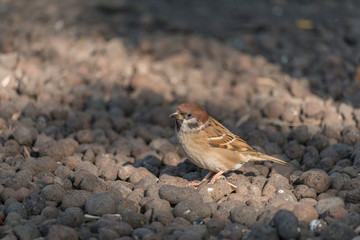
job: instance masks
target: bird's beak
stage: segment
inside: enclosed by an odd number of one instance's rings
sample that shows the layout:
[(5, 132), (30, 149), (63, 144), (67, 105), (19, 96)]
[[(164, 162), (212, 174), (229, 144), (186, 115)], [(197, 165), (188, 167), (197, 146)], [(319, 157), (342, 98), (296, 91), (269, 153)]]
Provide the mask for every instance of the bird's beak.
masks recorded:
[(176, 112), (174, 113), (173, 113), (168, 117), (173, 118), (180, 120), (184, 117), (183, 116), (177, 112)]

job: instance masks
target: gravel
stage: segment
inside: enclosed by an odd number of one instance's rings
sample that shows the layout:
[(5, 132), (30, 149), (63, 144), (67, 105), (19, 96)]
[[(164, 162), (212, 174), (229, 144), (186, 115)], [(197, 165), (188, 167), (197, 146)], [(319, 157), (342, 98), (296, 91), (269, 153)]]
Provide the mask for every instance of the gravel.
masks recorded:
[[(357, 239), (359, 234), (360, 170), (360, 112), (359, 61), (353, 57), (359, 55), (359, 3), (355, 1), (345, 2), (331, 0), (323, 2), (285, 1), (268, 2), (263, 0), (249, 1), (238, 4), (236, 0), (225, 3), (211, 0), (205, 2), (149, 1), (82, 1), (49, 3), (43, 0), (28, 4), (21, 0), (0, 4), (2, 16), (0, 46), (0, 236), (5, 239), (264, 239)], [(214, 117), (258, 150), (291, 162), (291, 168), (268, 162), (248, 163), (238, 170), (225, 173), (226, 180), (238, 187), (235, 191), (221, 178), (211, 185), (204, 183), (197, 188), (189, 187), (188, 182), (201, 179), (207, 172), (191, 163), (183, 153), (175, 137), (174, 122), (168, 118), (178, 104), (187, 101), (198, 102)]]

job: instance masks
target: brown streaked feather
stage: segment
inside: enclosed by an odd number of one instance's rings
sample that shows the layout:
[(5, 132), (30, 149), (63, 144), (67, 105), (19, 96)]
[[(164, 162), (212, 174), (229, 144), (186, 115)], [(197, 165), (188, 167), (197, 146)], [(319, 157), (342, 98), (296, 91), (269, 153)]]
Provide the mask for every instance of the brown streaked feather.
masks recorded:
[(208, 138), (209, 142), (208, 144), (213, 147), (221, 148), (236, 151), (242, 152), (243, 151), (255, 151), (255, 150), (239, 137), (231, 132), (221, 124), (213, 118), (210, 117), (209, 125), (207, 128), (203, 129), (208, 132), (208, 136), (211, 136)]
[(231, 132), (221, 124), (217, 121), (214, 118), (210, 117), (209, 122), (209, 126), (204, 129), (209, 137), (208, 140), (208, 145), (211, 147), (225, 149), (231, 151), (239, 152), (245, 162), (250, 161), (263, 161), (267, 160), (275, 162), (287, 166), (291, 165), (284, 161), (274, 157), (259, 152), (246, 143), (245, 141), (236, 135)]

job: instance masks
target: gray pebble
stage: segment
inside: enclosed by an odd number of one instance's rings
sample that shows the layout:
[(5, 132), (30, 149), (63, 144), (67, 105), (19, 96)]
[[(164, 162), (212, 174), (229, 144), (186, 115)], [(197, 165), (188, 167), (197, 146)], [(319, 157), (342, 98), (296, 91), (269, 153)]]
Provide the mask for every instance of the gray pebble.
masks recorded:
[(41, 196), (45, 198), (44, 199), (58, 203), (63, 199), (63, 197), (66, 193), (64, 189), (60, 186), (57, 184), (52, 184), (45, 186), (41, 191)]
[(318, 214), (322, 214), (323, 213), (329, 209), (335, 207), (345, 207), (345, 205), (343, 199), (338, 197), (330, 197), (328, 198), (324, 198), (319, 200), (316, 205), (315, 208), (317, 210)]
[(230, 218), (233, 222), (241, 224), (247, 226), (245, 227), (250, 227), (256, 220), (258, 215), (254, 209), (253, 207), (243, 205), (235, 208), (231, 210)]
[(80, 207), (80, 208), (84, 207), (87, 201), (87, 200), (91, 195), (91, 193), (87, 191), (81, 190), (72, 190), (72, 191), (64, 196), (62, 200), (61, 209), (64, 210), (65, 210), (70, 207)]
[(31, 146), (38, 134), (37, 130), (35, 128), (31, 127), (23, 126), (21, 125), (17, 125), (14, 130), (14, 131), (13, 135), (15, 140), (21, 145)]
[(272, 221), (275, 226), (277, 231), (279, 235), (282, 239), (295, 239), (301, 234), (298, 230), (298, 221), (294, 214), (292, 212), (285, 210), (279, 210), (275, 215)]
[(163, 185), (159, 190), (159, 197), (168, 201), (172, 204), (177, 204), (182, 201), (187, 199), (190, 200), (194, 201), (198, 203), (202, 202), (202, 198), (199, 193), (199, 192), (194, 189), (190, 188), (182, 187), (178, 187), (170, 185)]
[(27, 211), (26, 210), (23, 204), (22, 204), (18, 202), (15, 202), (13, 203), (7, 207), (5, 212), (6, 214), (7, 215), (12, 212), (18, 213), (21, 217), (25, 219), (26, 218), (28, 217)]
[(30, 195), (26, 196), (24, 200), (23, 199), (23, 204), (29, 216), (30, 215), (37, 215), (41, 214), (41, 211), (46, 207), (45, 200), (44, 198), (43, 198), (39, 195), (35, 193), (31, 193)]
[(66, 226), (60, 225), (52, 225), (54, 226), (50, 227), (48, 235), (47, 236), (46, 235), (47, 239), (51, 239), (68, 240), (77, 240), (78, 238), (78, 234), (75, 229)]
[(15, 226), (14, 225), (13, 231), (17, 238), (22, 240), (29, 239), (35, 239), (40, 237), (41, 236), (39, 231), (37, 228), (37, 226), (35, 226), (28, 224), (19, 224)]
[(6, 217), (4, 222), (6, 226), (7, 225), (14, 226), (20, 222), (23, 218), (21, 215), (16, 212), (10, 212)]
[(330, 177), (329, 177), (325, 171), (317, 169), (313, 169), (315, 170), (310, 170), (306, 172), (305, 172), (301, 175), (300, 180), (304, 182), (308, 187), (315, 189), (315, 190), (317, 193), (321, 193), (325, 191), (330, 187), (331, 181)]
[(58, 224), (59, 224), (75, 228), (76, 227), (78, 227), (84, 222), (85, 218), (83, 213), (81, 209), (76, 207), (72, 208), (69, 208), (62, 212), (58, 215), (57, 220)]
[(192, 200), (188, 200), (186, 199), (177, 204), (173, 210), (173, 213), (175, 217), (182, 217), (186, 219), (191, 222), (193, 222), (197, 220), (201, 220), (211, 215), (211, 207), (206, 204), (199, 203)]
[(85, 211), (89, 214), (97, 216), (101, 216), (107, 214), (111, 214), (115, 213), (116, 209), (116, 207), (115, 202), (113, 198), (107, 194), (101, 193), (96, 194), (92, 195), (87, 199), (85, 207)]

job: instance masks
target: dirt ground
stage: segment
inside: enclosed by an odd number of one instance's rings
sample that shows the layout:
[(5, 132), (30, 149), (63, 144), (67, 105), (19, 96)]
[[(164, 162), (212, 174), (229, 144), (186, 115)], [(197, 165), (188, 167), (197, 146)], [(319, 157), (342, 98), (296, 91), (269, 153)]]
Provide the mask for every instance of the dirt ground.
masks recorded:
[[(9, 239), (274, 239), (360, 239), (360, 2), (354, 0), (338, 1), (278, 0), (228, 1), (203, 0), (193, 1), (155, 0), (22, 1), (0, 0), (0, 238)], [(179, 149), (174, 132), (174, 122), (168, 118), (178, 104), (187, 101), (195, 102), (201, 105), (215, 118), (260, 151), (283, 159), (293, 165), (287, 168), (267, 162), (246, 165), (238, 171), (227, 173), (226, 180), (239, 187), (234, 191), (222, 179), (212, 185), (202, 184), (197, 190), (186, 186), (189, 181), (201, 179), (207, 172), (194, 166)]]

